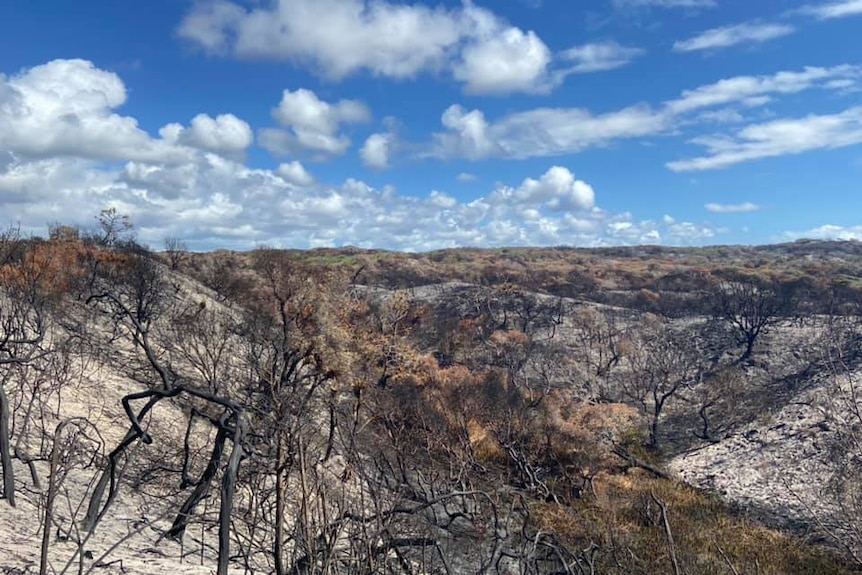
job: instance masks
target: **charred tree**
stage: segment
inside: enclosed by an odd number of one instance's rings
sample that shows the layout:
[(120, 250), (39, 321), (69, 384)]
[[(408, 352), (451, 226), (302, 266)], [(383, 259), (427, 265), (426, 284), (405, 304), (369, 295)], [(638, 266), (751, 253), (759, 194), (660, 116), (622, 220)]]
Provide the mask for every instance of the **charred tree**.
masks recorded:
[(725, 322), (732, 328), (736, 342), (744, 350), (738, 361), (745, 361), (751, 357), (758, 339), (785, 316), (791, 307), (791, 302), (786, 293), (775, 289), (764, 282), (750, 278), (740, 278), (733, 281), (722, 282), (713, 289), (713, 316), (717, 319)]

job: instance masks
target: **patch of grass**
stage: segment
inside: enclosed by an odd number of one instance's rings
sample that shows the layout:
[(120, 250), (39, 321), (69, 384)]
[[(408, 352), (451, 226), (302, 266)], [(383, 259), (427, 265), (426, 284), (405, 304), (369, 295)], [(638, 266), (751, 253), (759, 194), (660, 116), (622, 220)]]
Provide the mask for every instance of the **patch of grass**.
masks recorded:
[[(585, 549), (594, 544), (600, 548), (595, 556), (597, 572), (612, 575), (643, 573), (673, 573), (672, 553), (676, 559), (681, 573), (703, 575), (725, 575), (733, 572), (769, 575), (835, 575), (853, 573), (853, 569), (829, 550), (809, 544), (798, 538), (772, 530), (733, 514), (718, 498), (676, 482), (653, 478), (638, 469), (623, 475), (602, 475), (594, 479), (596, 493), (567, 506), (548, 502), (534, 502), (529, 509), (538, 530), (555, 534), (568, 548)], [(665, 516), (673, 538), (673, 546), (666, 535)]]

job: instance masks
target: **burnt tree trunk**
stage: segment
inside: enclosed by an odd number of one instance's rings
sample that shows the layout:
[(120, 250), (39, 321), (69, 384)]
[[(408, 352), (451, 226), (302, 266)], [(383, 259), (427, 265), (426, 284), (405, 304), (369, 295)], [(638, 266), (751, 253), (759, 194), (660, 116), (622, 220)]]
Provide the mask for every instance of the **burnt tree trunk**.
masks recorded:
[(3, 478), (3, 493), (10, 506), (15, 507), (15, 480), (14, 471), (12, 465), (12, 459), (9, 430), (10, 406), (7, 393), (0, 382), (0, 464), (2, 464)]
[(753, 353), (754, 347), (758, 334), (752, 333), (746, 334), (745, 345), (745, 351), (741, 356), (739, 361), (742, 362), (747, 360), (751, 357)]
[(227, 575), (230, 557), (230, 538), (231, 514), (236, 482), (240, 463), (243, 457), (244, 423), (243, 411), (235, 410), (235, 427), (233, 433), (233, 440), (232, 451), (223, 477), (220, 495), (221, 495), (219, 520), (219, 543), (217, 575)]
[[(107, 510), (116, 492), (116, 484), (117, 480), (116, 473), (118, 460), (134, 442), (143, 435), (133, 424), (120, 443), (109, 453), (108, 463), (101, 475), (90, 498), (86, 514), (82, 522), (81, 528), (85, 531), (91, 531), (95, 529), (99, 521)], [(137, 421), (141, 420), (156, 404), (162, 398), (158, 396), (152, 396), (138, 414)], [(108, 489), (108, 498), (104, 506), (101, 504)]]
[(182, 505), (171, 527), (166, 535), (177, 540), (181, 540), (185, 532), (188, 522), (196, 507), (206, 496), (210, 489), (213, 479), (217, 473), (228, 437), (227, 429), (221, 427), (218, 431), (213, 449), (208, 464), (194, 490)]
[(284, 561), (284, 534), (285, 530), (284, 525), (285, 500), (286, 482), (285, 474), (286, 462), (284, 440), (280, 432), (277, 441), (276, 464), (276, 502), (275, 529), (273, 547), (276, 575), (286, 575), (286, 571)]

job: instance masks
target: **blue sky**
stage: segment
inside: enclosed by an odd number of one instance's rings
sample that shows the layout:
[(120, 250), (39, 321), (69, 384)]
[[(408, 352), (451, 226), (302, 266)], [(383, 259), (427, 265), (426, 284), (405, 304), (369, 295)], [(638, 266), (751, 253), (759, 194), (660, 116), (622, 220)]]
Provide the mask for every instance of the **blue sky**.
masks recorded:
[(250, 248), (259, 245), (302, 247), (350, 245), (416, 250), (461, 246), (765, 243), (803, 238), (862, 238), (862, 0), (769, 0), (539, 0), (412, 2), (400, 0), (86, 1), (11, 0), (0, 4), (0, 218), (41, 234), (50, 221), (89, 226), (100, 209), (112, 206), (132, 217), (141, 239), (158, 249), (165, 237), (182, 237), (193, 249)]

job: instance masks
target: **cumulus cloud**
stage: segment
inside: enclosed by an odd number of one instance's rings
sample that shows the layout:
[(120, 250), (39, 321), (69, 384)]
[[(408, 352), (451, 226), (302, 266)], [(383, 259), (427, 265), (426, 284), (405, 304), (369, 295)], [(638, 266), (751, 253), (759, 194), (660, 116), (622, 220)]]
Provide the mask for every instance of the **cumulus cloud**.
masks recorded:
[(448, 131), (434, 135), (436, 142), (430, 155), (441, 157), (460, 157), (475, 160), (497, 155), (500, 151), (498, 145), (492, 141), (489, 131), (489, 125), (483, 113), (477, 109), (469, 112), (459, 105), (451, 105), (443, 114), (441, 118), (441, 124)]
[(220, 52), (225, 50), (230, 40), (234, 23), (245, 16), (245, 12), (242, 7), (225, 1), (218, 0), (198, 3), (193, 11), (184, 18), (178, 30), (179, 36), (193, 40), (209, 51)]
[(593, 188), (583, 181), (575, 178), (573, 173), (565, 167), (553, 166), (537, 180), (532, 178), (526, 178), (519, 187), (514, 189), (504, 188), (497, 191), (498, 196), (513, 201), (518, 205), (527, 206), (532, 209), (539, 207), (547, 208), (553, 211), (572, 211), (587, 210), (595, 207), (595, 194)]
[(764, 123), (749, 125), (730, 135), (719, 135), (695, 138), (691, 142), (707, 148), (707, 155), (695, 158), (670, 162), (666, 165), (673, 171), (700, 171), (720, 168), (757, 159), (796, 154), (819, 149), (833, 149), (862, 143), (862, 107), (853, 107), (837, 114), (825, 115), (810, 115), (802, 118), (782, 119)]
[(182, 22), (178, 31), (180, 36), (195, 42), (212, 51), (227, 51), (241, 57), (293, 60), (309, 64), (331, 79), (339, 79), (364, 69), (377, 75), (402, 78), (411, 77), (421, 70), (441, 66), (462, 35), (457, 14), (440, 8), (435, 9), (421, 5), (395, 4), (383, 1), (370, 3), (360, 0), (278, 0), (247, 9), (237, 4), (221, 0), (198, 3)]
[(376, 169), (384, 169), (389, 167), (389, 162), (390, 150), (393, 138), (392, 134), (386, 133), (375, 133), (368, 137), (360, 151), (360, 156), (364, 164), (369, 167)]
[(11, 77), (0, 76), (0, 150), (8, 150), (20, 155), (43, 158), (64, 156), (105, 160), (134, 159), (145, 161), (187, 161), (191, 156), (190, 151), (171, 142), (152, 138), (140, 128), (134, 118), (118, 115), (113, 110), (124, 104), (127, 96), (125, 86), (117, 74), (96, 68), (90, 61), (76, 59), (72, 60), (56, 60), (23, 71)]
[(821, 20), (835, 19), (862, 15), (862, 0), (838, 0), (840, 1), (826, 2), (821, 4), (805, 6), (801, 10), (803, 12), (813, 16)]
[(761, 43), (791, 34), (795, 31), (795, 27), (785, 24), (769, 24), (744, 23), (716, 28), (705, 31), (689, 39), (675, 42), (673, 48), (676, 52), (685, 52), (721, 49), (743, 44)]
[(299, 161), (293, 161), (292, 162), (280, 164), (276, 170), (276, 174), (286, 181), (301, 186), (309, 186), (315, 182), (313, 177)]
[[(354, 178), (335, 184), (317, 181), (299, 161), (284, 162), (274, 169), (251, 168), (242, 162), (242, 153), (253, 141), (248, 125), (231, 114), (195, 116), (188, 124), (168, 123), (157, 139), (138, 127), (135, 119), (113, 112), (127, 97), (121, 79), (84, 61), (58, 61), (0, 80), (0, 214), (13, 214), (26, 230), (44, 233), (44, 223), (52, 221), (88, 226), (99, 209), (112, 206), (133, 218), (142, 240), (159, 246), (165, 236), (182, 237), (196, 250), (220, 247), (249, 248), (260, 243), (300, 247), (346, 244), (416, 250), (467, 245), (603, 245), (642, 241), (698, 242), (698, 232), (675, 234), (666, 222), (636, 221), (628, 214), (614, 215), (597, 208), (594, 189), (563, 166), (555, 166), (516, 185), (498, 184), (482, 196), (466, 201), (440, 190), (412, 189), (403, 194), (391, 187), (375, 188)], [(309, 92), (289, 92), (274, 113), (290, 145), (320, 152), (342, 150), (344, 124), (364, 121), (369, 115), (363, 105), (350, 101), (327, 104)], [(498, 145), (488, 136), (491, 128), (481, 114), (452, 108), (444, 121), (480, 152)]]
[(362, 71), (389, 78), (411, 78), (423, 72), (449, 70), (470, 94), (491, 94), (545, 91), (553, 87), (556, 76), (549, 74), (551, 52), (536, 33), (511, 26), (490, 11), (468, 2), (458, 9), (433, 8), (420, 4), (410, 4), (380, 0), (275, 0), (251, 9), (223, 0), (197, 4), (184, 19), (178, 30), (179, 35), (213, 53), (229, 53), (242, 58), (260, 58), (292, 61), (304, 65), (330, 79), (338, 80)]
[(159, 132), (163, 139), (170, 142), (186, 145), (208, 151), (219, 153), (239, 153), (251, 146), (254, 140), (252, 129), (246, 122), (231, 114), (220, 114), (215, 119), (206, 114), (199, 114), (193, 118), (188, 129), (177, 123), (167, 124)]
[(371, 113), (365, 105), (355, 100), (341, 100), (333, 104), (322, 101), (312, 90), (298, 89), (294, 91), (284, 90), (280, 104), (272, 110), (272, 115), (282, 128), (264, 128), (259, 131), (259, 143), (273, 154), (284, 155), (305, 150), (332, 155), (342, 154), (350, 147), (351, 139), (341, 132), (343, 124), (367, 123), (371, 118)]
[(657, 241), (685, 244), (702, 242), (710, 228), (694, 224), (674, 230), (666, 222), (636, 221), (628, 214), (614, 215), (594, 207), (595, 195), (588, 184), (576, 178), (567, 168), (555, 167), (516, 186), (499, 185), (483, 196), (465, 202), (438, 190), (420, 198), (416, 189), (403, 196), (391, 187), (375, 188), (354, 178), (335, 185), (312, 182), (300, 164), (283, 164), (273, 171), (251, 168), (215, 154), (204, 154), (198, 161), (182, 165), (158, 165), (130, 162), (120, 169), (93, 162), (64, 158), (13, 163), (0, 170), (0, 213), (15, 213), (25, 228), (44, 234), (44, 222), (57, 221), (85, 226), (92, 222), (93, 210), (110, 205), (131, 216), (142, 240), (158, 246), (166, 236), (183, 237), (193, 249), (233, 248), (246, 249), (261, 243), (277, 246), (306, 247), (345, 245), (415, 250), (462, 246), (553, 245), (613, 245)]
[(709, 203), (705, 205), (705, 209), (710, 212), (723, 214), (738, 213), (749, 213), (761, 210), (760, 206), (751, 202), (746, 202), (738, 204), (729, 204)]
[(93, 162), (77, 158), (60, 157), (29, 160), (13, 159), (0, 168), (0, 212), (7, 217), (14, 217), (24, 225), (41, 226), (50, 221), (67, 220), (70, 216), (74, 218), (84, 206), (103, 206), (107, 202), (87, 203), (109, 189), (114, 179), (113, 175), (89, 169)]
[(637, 57), (643, 55), (645, 51), (640, 48), (623, 46), (614, 41), (605, 41), (577, 46), (567, 49), (560, 54), (562, 58), (574, 64), (567, 70), (572, 73), (584, 73), (609, 70), (625, 66)]
[(473, 21), (472, 27), (475, 31), (462, 50), (459, 60), (454, 64), (453, 73), (455, 79), (464, 83), (466, 92), (474, 94), (502, 94), (514, 92), (542, 92), (550, 90), (556, 82), (547, 74), (552, 58), (551, 51), (533, 31), (525, 32), (518, 28), (506, 25), (489, 11), (469, 5), (466, 10), (467, 19)]

